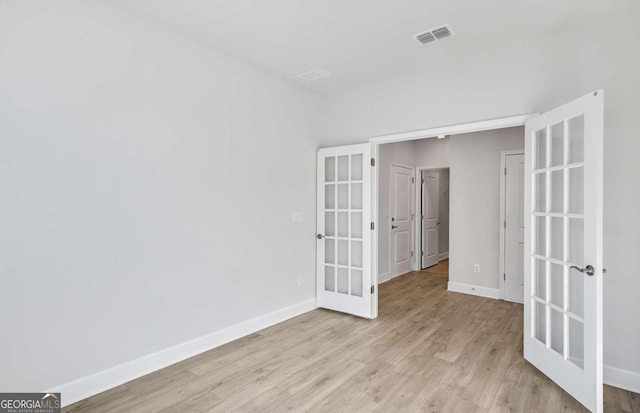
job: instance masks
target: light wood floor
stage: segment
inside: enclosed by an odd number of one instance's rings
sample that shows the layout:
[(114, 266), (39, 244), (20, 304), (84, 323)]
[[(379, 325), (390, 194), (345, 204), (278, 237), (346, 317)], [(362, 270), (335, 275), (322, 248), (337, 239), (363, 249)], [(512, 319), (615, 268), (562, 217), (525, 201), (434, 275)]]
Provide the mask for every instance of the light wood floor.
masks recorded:
[[(319, 412), (563, 412), (586, 411), (577, 402), (525, 361), (522, 356), (522, 305), (446, 291), (448, 263), (444, 261), (431, 269), (399, 277), (380, 286), (379, 319), (367, 320), (325, 310), (316, 310), (246, 337), (65, 408), (64, 412), (300, 412), (304, 411)], [(640, 395), (605, 386), (605, 411), (640, 413)]]

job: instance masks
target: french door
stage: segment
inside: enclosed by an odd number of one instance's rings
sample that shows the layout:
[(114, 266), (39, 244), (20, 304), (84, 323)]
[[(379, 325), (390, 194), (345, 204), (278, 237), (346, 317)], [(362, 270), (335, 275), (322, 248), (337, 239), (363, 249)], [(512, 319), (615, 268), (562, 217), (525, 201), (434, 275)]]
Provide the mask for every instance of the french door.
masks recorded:
[(599, 90), (527, 121), (525, 127), (525, 284), (524, 357), (591, 411), (601, 413), (603, 408), (602, 291), (603, 263), (602, 250), (603, 200), (603, 91)]
[(317, 306), (368, 318), (372, 318), (371, 230), (371, 144), (363, 144), (319, 149), (317, 157), (317, 274), (316, 298)]

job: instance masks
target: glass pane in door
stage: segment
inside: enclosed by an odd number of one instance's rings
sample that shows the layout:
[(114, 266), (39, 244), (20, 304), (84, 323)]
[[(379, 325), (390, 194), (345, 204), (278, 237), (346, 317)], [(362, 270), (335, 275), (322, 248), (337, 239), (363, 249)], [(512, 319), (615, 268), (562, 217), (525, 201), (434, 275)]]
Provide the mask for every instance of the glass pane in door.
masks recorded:
[(530, 257), (532, 273), (531, 290), (531, 335), (547, 347), (581, 368), (581, 358), (584, 351), (582, 318), (584, 313), (584, 275), (569, 268), (571, 264), (583, 266), (583, 218), (584, 166), (580, 163), (583, 159), (583, 116), (559, 122), (533, 133), (533, 143), (532, 196), (530, 209), (532, 253)]

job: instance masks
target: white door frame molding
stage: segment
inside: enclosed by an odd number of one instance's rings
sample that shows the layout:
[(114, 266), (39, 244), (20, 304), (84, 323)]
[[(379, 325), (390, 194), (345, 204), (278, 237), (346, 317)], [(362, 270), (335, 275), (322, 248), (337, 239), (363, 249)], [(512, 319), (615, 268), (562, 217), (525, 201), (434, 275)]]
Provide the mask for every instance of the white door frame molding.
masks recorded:
[[(371, 150), (372, 158), (377, 161), (379, 158), (379, 147), (381, 144), (429, 138), (433, 138), (442, 135), (451, 135), (506, 128), (519, 126), (523, 126), (526, 120), (538, 115), (538, 113), (531, 113), (520, 115), (458, 124), (400, 133), (391, 134), (373, 137), (368, 140), (372, 146)], [(372, 236), (372, 283), (375, 287), (374, 293), (372, 299), (372, 318), (377, 318), (378, 312), (378, 231), (374, 230)], [(375, 223), (375, 229), (379, 228), (380, 222), (378, 218), (379, 213), (378, 209), (379, 195), (378, 187), (379, 177), (379, 168), (377, 163), (372, 172), (372, 185), (371, 189), (372, 197), (372, 216)]]
[[(397, 167), (406, 169), (412, 171), (414, 180), (414, 186), (417, 181), (417, 175), (414, 167), (395, 162), (391, 162), (389, 172), (390, 178), (392, 173), (391, 167)], [(398, 276), (391, 271), (391, 260), (392, 254), (391, 245), (391, 230), (389, 229), (389, 279), (392, 279)], [(410, 238), (411, 242), (410, 247), (410, 251), (416, 251), (416, 246), (419, 245), (415, 243), (416, 237), (414, 236), (415, 232), (415, 225), (410, 225), (411, 231)], [(412, 209), (411, 214), (415, 217), (418, 209), (415, 209), (415, 191), (412, 191), (411, 195), (413, 199), (410, 200), (410, 204)], [(392, 195), (390, 190), (392, 184), (390, 179), (389, 184), (389, 203), (387, 206), (389, 212), (391, 212)], [(415, 271), (415, 261), (417, 254), (414, 253), (414, 255), (411, 259), (411, 269)], [(391, 222), (390, 220), (384, 224), (381, 220), (380, 225), (387, 224), (385, 225), (391, 226)], [(415, 218), (414, 219), (415, 224)]]
[[(422, 219), (417, 219), (417, 211), (421, 212), (421, 182), (418, 181), (418, 177), (422, 178), (422, 172), (425, 171), (441, 169), (451, 169), (450, 164), (439, 164), (437, 165), (429, 165), (416, 167), (415, 177), (416, 175), (415, 192), (415, 197), (416, 201), (415, 206), (416, 216), (414, 233), (416, 234), (414, 241), (416, 246), (421, 246), (422, 226)], [(421, 255), (416, 252), (416, 259), (413, 266), (414, 271), (420, 271), (422, 262)]]
[(506, 233), (506, 229), (503, 223), (506, 218), (506, 177), (505, 173), (507, 156), (514, 155), (524, 155), (524, 149), (515, 150), (501, 151), (500, 155), (500, 231), (499, 274), (503, 274), (503, 276), (499, 278), (499, 296), (503, 301), (505, 298), (505, 282), (504, 275), (506, 270), (505, 267), (505, 253)]

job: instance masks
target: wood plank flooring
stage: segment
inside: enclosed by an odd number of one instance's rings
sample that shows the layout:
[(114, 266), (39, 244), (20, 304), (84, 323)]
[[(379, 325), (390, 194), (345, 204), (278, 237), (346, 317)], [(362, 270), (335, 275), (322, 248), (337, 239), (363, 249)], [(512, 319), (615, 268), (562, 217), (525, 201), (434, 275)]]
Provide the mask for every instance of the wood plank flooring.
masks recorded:
[[(366, 320), (330, 311), (318, 309), (128, 383), (65, 408), (64, 412), (349, 412), (582, 412), (582, 406), (522, 358), (522, 305), (445, 291), (449, 264), (445, 261), (425, 271), (411, 273), (380, 285), (379, 319)], [(605, 386), (605, 412), (640, 413), (640, 395)]]

